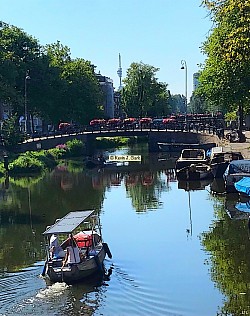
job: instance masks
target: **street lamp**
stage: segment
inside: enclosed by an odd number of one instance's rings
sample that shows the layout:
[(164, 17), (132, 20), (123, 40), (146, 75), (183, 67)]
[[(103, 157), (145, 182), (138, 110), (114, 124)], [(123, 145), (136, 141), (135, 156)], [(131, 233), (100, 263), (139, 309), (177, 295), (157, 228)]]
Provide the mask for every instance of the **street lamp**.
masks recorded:
[(187, 114), (187, 64), (185, 60), (181, 60), (181, 69), (185, 70), (185, 99), (186, 97), (185, 104), (185, 114)]
[(24, 86), (25, 86), (25, 92), (24, 96), (25, 106), (24, 108), (25, 112), (25, 133), (26, 135), (29, 131), (29, 127), (28, 129), (29, 123), (28, 125), (29, 118), (27, 104), (27, 80), (30, 80), (31, 79), (29, 75), (29, 70), (26, 71)]

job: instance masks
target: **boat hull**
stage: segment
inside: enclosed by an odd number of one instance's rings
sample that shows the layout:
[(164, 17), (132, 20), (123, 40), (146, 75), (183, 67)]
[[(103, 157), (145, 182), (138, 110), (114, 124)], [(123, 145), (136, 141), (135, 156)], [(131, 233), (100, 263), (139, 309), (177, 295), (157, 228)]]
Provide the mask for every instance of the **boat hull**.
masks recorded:
[(47, 270), (47, 276), (52, 283), (59, 282), (64, 282), (68, 284), (72, 284), (83, 280), (95, 274), (99, 273), (103, 273), (103, 262), (105, 258), (106, 252), (103, 246), (100, 251), (96, 254), (87, 258), (82, 262), (78, 264), (73, 265), (70, 267), (66, 267), (62, 268), (62, 261), (55, 265), (49, 262)]
[(213, 177), (210, 166), (203, 164), (199, 164), (197, 165), (193, 165), (185, 167), (179, 170), (176, 170), (176, 173), (177, 179), (182, 180), (192, 181), (197, 180), (201, 180), (210, 179)]
[(229, 163), (230, 162), (222, 162), (224, 163), (213, 164), (209, 165), (211, 166), (211, 171), (215, 179), (216, 178), (223, 178), (223, 176), (226, 170)]

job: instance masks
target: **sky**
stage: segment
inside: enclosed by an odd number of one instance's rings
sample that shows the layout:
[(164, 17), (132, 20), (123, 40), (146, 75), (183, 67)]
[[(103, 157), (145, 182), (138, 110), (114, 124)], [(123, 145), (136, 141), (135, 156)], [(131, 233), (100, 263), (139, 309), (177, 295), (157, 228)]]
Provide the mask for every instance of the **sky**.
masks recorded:
[[(115, 89), (119, 88), (119, 78), (117, 72), (119, 65), (119, 53), (121, 57), (122, 78), (126, 77), (127, 70), (133, 62), (142, 62), (160, 69), (156, 74), (159, 81), (167, 83), (171, 94), (181, 94), (185, 95), (187, 82), (187, 95), (189, 100), (193, 90), (193, 74), (199, 70), (199, 65), (204, 63), (206, 56), (201, 53), (200, 47), (209, 34), (212, 25), (207, 12), (201, 5), (201, 0), (62, 0), (0, 0), (0, 20), (20, 28), (38, 40), (41, 45), (51, 44), (60, 41), (62, 45), (69, 47), (72, 58), (82, 58), (89, 61), (96, 66), (96, 71), (112, 79)], [(187, 78), (186, 82), (186, 71), (181, 69), (181, 60), (186, 62)]]

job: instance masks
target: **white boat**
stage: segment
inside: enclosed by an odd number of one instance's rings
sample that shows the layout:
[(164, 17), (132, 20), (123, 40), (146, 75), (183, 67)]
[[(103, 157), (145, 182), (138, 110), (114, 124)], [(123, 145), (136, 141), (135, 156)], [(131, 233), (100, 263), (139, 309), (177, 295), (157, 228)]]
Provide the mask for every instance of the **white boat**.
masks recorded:
[(196, 180), (202, 180), (207, 179), (212, 177), (211, 168), (208, 163), (208, 159), (207, 159), (205, 150), (203, 149), (183, 149), (181, 153), (181, 156), (177, 159), (176, 163), (175, 168), (177, 179), (185, 180), (189, 181)]
[[(47, 248), (47, 257), (42, 275), (49, 278), (50, 282), (63, 282), (70, 284), (81, 281), (82, 280), (98, 273), (104, 273), (104, 268), (103, 264), (106, 254), (111, 258), (112, 256), (107, 244), (103, 242), (99, 217), (94, 210), (81, 210), (79, 211), (73, 211), (69, 213), (61, 219), (57, 220), (55, 224), (47, 228), (43, 234), (45, 236)], [(71, 239), (73, 239), (77, 246), (82, 260), (78, 263), (63, 266), (63, 254), (59, 257), (51, 258), (48, 243), (49, 245), (49, 238), (53, 235), (57, 235), (61, 243), (61, 247), (65, 253)]]
[(215, 178), (222, 178), (225, 171), (229, 163), (234, 160), (240, 160), (244, 159), (243, 155), (239, 152), (233, 151), (231, 147), (224, 147), (218, 146), (220, 147), (214, 147), (211, 149), (210, 162), (211, 170)]

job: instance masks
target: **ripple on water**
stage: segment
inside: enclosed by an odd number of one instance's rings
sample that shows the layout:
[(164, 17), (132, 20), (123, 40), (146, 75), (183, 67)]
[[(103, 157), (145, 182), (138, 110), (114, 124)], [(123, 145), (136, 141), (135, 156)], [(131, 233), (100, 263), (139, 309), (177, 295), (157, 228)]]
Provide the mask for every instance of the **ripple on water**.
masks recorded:
[(181, 303), (174, 301), (170, 289), (164, 291), (159, 291), (157, 280), (154, 276), (147, 277), (143, 277), (139, 267), (130, 263), (124, 262), (117, 262), (112, 264), (112, 273), (109, 278), (97, 283), (86, 283), (69, 286), (64, 283), (56, 283), (46, 287), (44, 280), (38, 278), (39, 273), (37, 269), (8, 275), (0, 280), (0, 294), (1, 304), (0, 315), (8, 316), (19, 315), (73, 316), (78, 315), (100, 315), (111, 316), (116, 315), (123, 316), (130, 315), (141, 316), (150, 315), (159, 316), (166, 315), (177, 316), (190, 314), (190, 311), (182, 309)]
[(1, 276), (0, 281), (0, 299), (1, 303), (0, 308), (0, 315), (9, 314), (8, 310), (19, 303), (23, 298), (27, 297), (38, 288), (41, 286), (37, 276), (38, 274), (38, 268), (40, 271), (40, 267), (31, 267), (30, 269), (22, 271), (15, 273), (5, 273)]
[(180, 302), (176, 302), (172, 301), (171, 289), (166, 292), (160, 292), (156, 284), (149, 279), (145, 281), (145, 277), (141, 277), (140, 272), (136, 271), (127, 270), (126, 267), (119, 266), (114, 265), (113, 272), (111, 278), (110, 286), (108, 288), (102, 299), (102, 304), (99, 305), (95, 312), (95, 315), (118, 315), (122, 316), (131, 315), (142, 316), (149, 315), (159, 316), (166, 315), (173, 316), (188, 315), (188, 310), (182, 311)]

